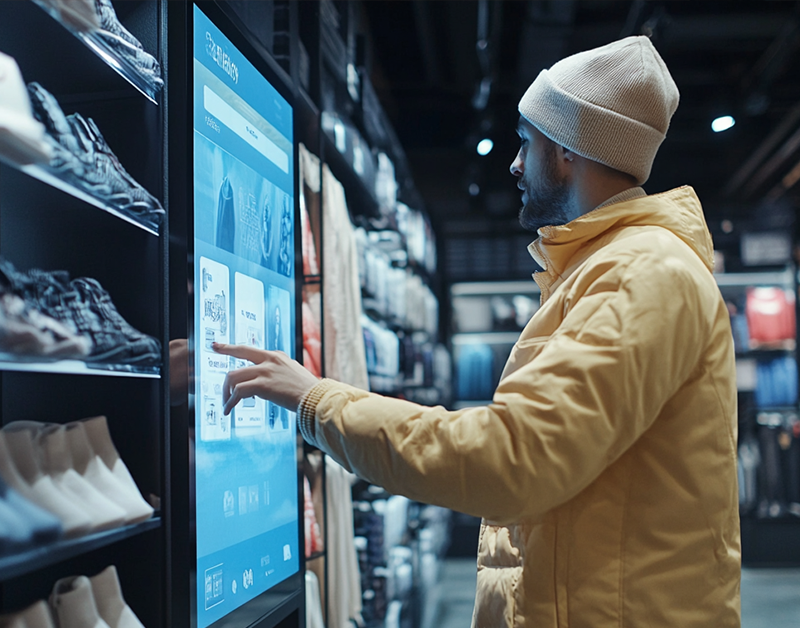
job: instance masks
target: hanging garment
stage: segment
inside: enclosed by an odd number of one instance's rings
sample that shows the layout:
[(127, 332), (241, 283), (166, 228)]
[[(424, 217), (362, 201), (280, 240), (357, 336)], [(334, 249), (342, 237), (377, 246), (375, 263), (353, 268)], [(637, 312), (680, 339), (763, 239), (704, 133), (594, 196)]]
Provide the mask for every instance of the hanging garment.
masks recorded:
[(493, 353), (490, 347), (484, 344), (470, 344), (459, 347), (457, 362), (457, 392), (459, 400), (490, 400), (494, 392)]
[(313, 374), (318, 377), (322, 376), (321, 366), (322, 362), (320, 328), (319, 324), (320, 314), (320, 295), (318, 291), (304, 290), (302, 307), (304, 366)]
[(235, 232), (235, 222), (234, 195), (232, 186), (228, 178), (225, 177), (220, 187), (218, 200), (216, 230), (216, 246), (232, 253), (234, 252)]
[(304, 270), (304, 275), (319, 275), (319, 268), (316, 248), (312, 231), (309, 212), (314, 211), (319, 212), (320, 176), (320, 159), (314, 155), (301, 143), (299, 147), (299, 159), (300, 197), (300, 214), (302, 234), (302, 247)]
[(328, 628), (351, 628), (351, 621), (361, 622), (362, 595), (358, 562), (354, 541), (353, 508), (351, 485), (352, 475), (330, 458), (326, 457), (326, 496), (328, 508), (328, 544), (327, 551), (329, 570), (328, 597)]
[(306, 628), (325, 628), (323, 611), (321, 601), (321, 589), (319, 580), (314, 572), (307, 571), (305, 575), (306, 601)]
[(335, 178), (326, 164), (323, 168), (323, 262), (324, 266), (323, 285), (324, 335), (325, 339), (324, 360), (326, 376), (365, 390), (369, 388), (363, 333), (360, 318), (362, 309), (358, 270), (357, 247), (355, 242), (354, 231), (348, 212), (343, 185)]

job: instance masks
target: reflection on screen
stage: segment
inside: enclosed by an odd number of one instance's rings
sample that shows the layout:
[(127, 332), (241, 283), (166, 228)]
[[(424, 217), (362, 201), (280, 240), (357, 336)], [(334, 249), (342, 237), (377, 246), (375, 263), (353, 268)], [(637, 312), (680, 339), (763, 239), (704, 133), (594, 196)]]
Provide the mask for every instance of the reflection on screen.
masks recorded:
[(244, 399), (228, 417), (223, 416), (222, 388), (226, 372), (247, 363), (212, 352), (213, 342), (242, 344), (294, 354), (294, 296), (292, 108), (199, 9), (194, 6), (194, 92), (195, 374), (195, 458), (197, 545), (197, 626), (205, 628), (299, 570), (299, 556), (295, 414), (258, 398)]

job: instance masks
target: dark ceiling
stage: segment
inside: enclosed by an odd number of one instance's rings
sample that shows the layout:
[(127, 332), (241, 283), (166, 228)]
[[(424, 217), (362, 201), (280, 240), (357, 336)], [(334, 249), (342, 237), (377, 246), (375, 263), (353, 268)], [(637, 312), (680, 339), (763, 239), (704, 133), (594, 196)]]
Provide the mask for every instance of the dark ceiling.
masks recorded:
[[(497, 246), (516, 246), (533, 238), (516, 224), (520, 196), (507, 169), (517, 150), (517, 101), (538, 72), (563, 57), (632, 34), (649, 34), (670, 69), (681, 93), (681, 102), (645, 189), (652, 193), (685, 184), (694, 186), (705, 206), (707, 217), (719, 246), (732, 241), (738, 231), (755, 226), (788, 228), (800, 197), (800, 93), (800, 10), (797, 2), (768, 0), (738, 1), (546, 0), (423, 1), (365, 1), (363, 17), (373, 53), (369, 61), (374, 85), (405, 149), (414, 179), (437, 229), (449, 240), (498, 238), (499, 244), (487, 252), (489, 259), (497, 256)], [(722, 133), (711, 132), (711, 120), (724, 113), (736, 117), (736, 126)], [(484, 135), (494, 140), (494, 150), (484, 158), (477, 155), (474, 145)], [(733, 222), (734, 232), (726, 235), (719, 227), (725, 218)], [(463, 254), (448, 261), (464, 265)], [(472, 183), (481, 190), (476, 195), (468, 193)]]

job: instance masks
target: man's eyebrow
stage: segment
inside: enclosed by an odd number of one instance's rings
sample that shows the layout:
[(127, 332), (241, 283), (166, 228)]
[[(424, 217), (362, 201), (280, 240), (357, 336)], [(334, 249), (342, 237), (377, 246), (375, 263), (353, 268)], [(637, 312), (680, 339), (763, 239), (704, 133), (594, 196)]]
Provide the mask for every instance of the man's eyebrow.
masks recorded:
[(519, 135), (520, 134), (523, 132), (524, 128), (522, 120), (521, 119), (517, 121), (516, 130)]

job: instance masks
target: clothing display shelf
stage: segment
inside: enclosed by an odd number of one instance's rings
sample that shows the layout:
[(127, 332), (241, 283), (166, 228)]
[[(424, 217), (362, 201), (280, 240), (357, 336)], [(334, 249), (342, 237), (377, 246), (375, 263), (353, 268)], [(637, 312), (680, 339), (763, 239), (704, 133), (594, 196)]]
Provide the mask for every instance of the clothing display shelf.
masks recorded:
[(0, 558), (0, 582), (26, 574), (91, 551), (97, 550), (137, 535), (159, 528), (161, 524), (161, 516), (155, 516), (146, 521), (111, 530), (96, 533), (73, 539), (62, 540), (12, 555)]
[(40, 7), (82, 42), (109, 66), (154, 104), (158, 104), (158, 91), (136, 67), (127, 59), (118, 54), (116, 50), (107, 44), (105, 40), (94, 33), (79, 32), (61, 20), (57, 12), (49, 5), (38, 0), (32, 0)]
[(145, 216), (139, 217), (126, 214), (106, 203), (101, 199), (87, 193), (59, 177), (57, 173), (44, 166), (35, 164), (20, 166), (0, 156), (0, 160), (13, 167), (40, 181), (72, 196), (114, 216), (124, 221), (132, 224), (151, 234), (159, 236), (160, 226), (158, 221)]

